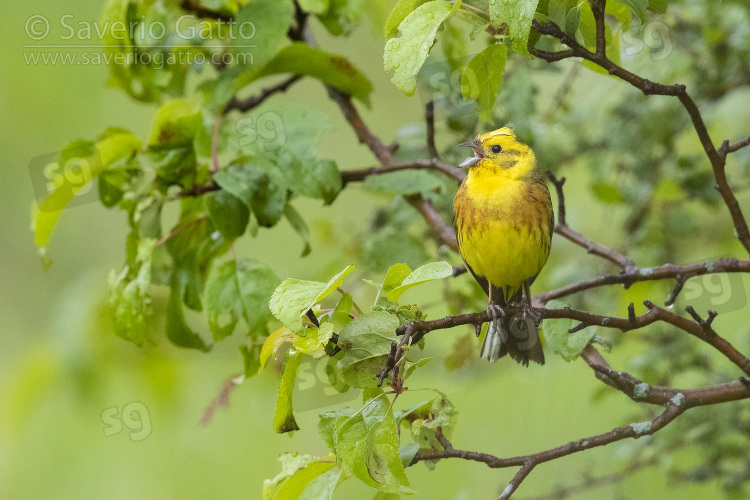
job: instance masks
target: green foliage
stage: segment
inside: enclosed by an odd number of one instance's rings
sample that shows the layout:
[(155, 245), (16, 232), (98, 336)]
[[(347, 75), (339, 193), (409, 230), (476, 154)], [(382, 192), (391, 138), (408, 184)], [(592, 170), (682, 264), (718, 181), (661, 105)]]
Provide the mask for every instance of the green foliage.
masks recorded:
[(461, 91), (463, 96), (476, 101), (478, 105), (480, 118), (489, 123), (492, 119), (494, 105), (502, 87), (507, 56), (507, 47), (495, 44), (488, 47), (474, 57), (469, 63), (461, 76)]
[(511, 40), (513, 50), (522, 55), (529, 55), (527, 47), (531, 25), (538, 4), (538, 0), (511, 0), (507, 1), (495, 1), (489, 2), (489, 9), (490, 21), (492, 25), (499, 28), (504, 23), (507, 27), (507, 34)]
[[(592, 327), (586, 328), (573, 333), (569, 333), (575, 322), (570, 319), (561, 318), (559, 319), (548, 319), (543, 322), (543, 332), (546, 345), (555, 353), (560, 355), (568, 362), (573, 361), (578, 358), (581, 352), (592, 340), (596, 334), (596, 328)], [(569, 306), (561, 301), (553, 300), (547, 303), (546, 307), (549, 309), (562, 309)]]
[[(361, 194), (379, 205), (369, 224), (351, 224), (318, 239), (312, 232), (332, 222), (312, 219), (301, 196), (326, 206), (334, 203), (344, 186), (333, 141), (324, 141), (336, 160), (320, 156), (317, 145), (332, 127), (328, 107), (279, 103), (276, 96), (242, 113), (235, 104), (296, 74), (351, 95), (357, 106), (369, 105), (373, 86), (355, 62), (303, 41), (291, 0), (207, 1), (199, 5), (258, 28), (251, 44), (237, 30), (227, 40), (213, 17), (196, 20), (210, 34), (185, 40), (172, 31), (161, 40), (138, 34), (123, 40), (105, 37), (106, 53), (128, 57), (136, 52), (165, 55), (166, 64), (111, 61), (110, 82), (135, 100), (155, 104), (153, 123), (146, 139), (113, 127), (96, 139), (73, 141), (60, 152), (52, 192), (40, 203), (34, 218), (34, 239), (44, 256), (60, 214), (94, 178), (102, 205), (125, 214), (129, 228), (123, 266), (110, 274), (109, 302), (116, 335), (141, 347), (155, 343), (153, 314), (164, 314), (166, 338), (177, 346), (205, 351), (236, 333), (245, 378), (272, 367), (282, 370), (272, 426), (279, 434), (299, 430), (292, 397), (302, 362), (313, 358), (325, 365), (325, 377), (337, 392), (363, 391), (362, 407), (322, 409), (318, 430), (331, 456), (282, 455), (282, 473), (264, 484), (263, 499), (330, 498), (341, 481), (354, 478), (373, 488), (378, 500), (412, 492), (405, 470), (417, 452), (442, 449), (436, 430), (451, 438), (458, 411), (444, 394), (412, 406), (376, 386), (400, 327), (434, 312), (417, 293), (407, 296), (417, 304), (400, 304), (407, 289), (453, 275), (445, 246), (436, 248), (419, 214), (406, 201), (419, 193), (449, 222), (456, 180), (428, 170), (409, 170), (367, 177)], [(565, 48), (531, 29), (532, 19), (555, 22), (569, 35), (593, 51), (596, 29), (590, 3), (573, 0), (450, 1), (398, 0), (386, 20), (381, 0), (299, 0), (298, 6), (333, 36), (347, 36), (366, 14), (385, 35), (384, 64), (397, 88), (409, 96), (422, 91), (434, 102), (441, 158), (452, 165), (463, 158), (453, 145), (493, 125), (509, 124), (533, 147), (544, 169), (585, 172), (568, 219), (587, 223), (585, 234), (601, 232), (607, 245), (618, 246), (639, 262), (679, 262), (690, 258), (691, 241), (704, 231), (717, 244), (714, 208), (719, 200), (711, 170), (678, 101), (649, 98), (602, 77), (578, 76), (579, 60), (552, 65), (529, 60), (528, 46), (551, 51)], [(741, 1), (719, 6), (690, 2), (615, 0), (606, 3), (606, 54), (615, 62), (624, 48), (623, 67), (664, 82), (687, 82), (714, 138), (746, 135), (747, 39), (736, 35), (749, 17)], [(748, 425), (746, 410), (712, 414), (710, 430), (694, 418), (659, 443), (643, 440), (629, 452), (633, 457), (666, 456), (683, 442), (693, 443), (707, 459), (694, 466), (665, 465), (675, 477), (694, 481), (721, 480), (727, 492), (743, 497), (746, 437), (732, 434)], [(289, 278), (280, 283), (273, 269), (234, 243), (287, 223), (301, 237), (302, 257), (313, 251), (313, 243), (328, 239), (324, 263), (316, 261), (305, 278), (319, 278), (320, 269), (340, 269), (344, 262), (356, 262), (361, 277), (383, 272), (383, 281), (365, 280), (376, 288), (362, 293), (358, 281), (343, 290), (354, 264), (323, 281)], [(679, 373), (690, 383), (717, 382), (713, 362), (682, 339), (660, 330), (649, 332), (647, 349), (630, 364), (649, 383), (669, 385)], [(184, 12), (179, 2), (108, 1), (102, 21), (171, 26)], [(592, 326), (571, 334), (572, 320), (546, 319), (543, 324), (545, 347), (571, 362), (596, 335)], [(455, 314), (483, 309), (487, 303), (481, 290), (460, 278), (447, 282), (439, 302)], [(425, 159), (425, 125), (406, 125), (386, 139), (397, 142), (396, 160)], [(597, 273), (596, 266), (550, 265), (534, 287), (559, 286)], [(422, 346), (405, 345), (397, 381), (389, 370), (382, 386), (394, 388), (417, 370), (440, 365), (418, 355)], [(471, 333), (458, 337), (443, 364), (448, 371), (461, 369), (476, 359), (476, 339)], [(186, 64), (166, 57), (178, 53), (235, 56), (230, 63)], [(609, 216), (603, 229), (581, 216), (579, 202), (605, 208)], [(726, 167), (734, 180), (750, 172), (748, 155), (738, 152)], [(581, 303), (616, 308), (622, 296), (581, 294)], [(666, 65), (653, 63), (677, 46)], [(567, 307), (562, 302), (550, 301), (547, 308)], [(622, 297), (641, 295), (633, 286)]]
[(386, 43), (384, 61), (386, 71), (393, 69), (395, 73), (392, 82), (407, 95), (413, 95), (416, 89), (416, 80), (417, 74), (425, 61), (433, 44), (438, 30), (442, 23), (460, 7), (461, 1), (454, 3), (447, 2), (443, 0), (434, 0), (420, 6), (405, 18), (399, 25), (400, 37), (391, 39)]

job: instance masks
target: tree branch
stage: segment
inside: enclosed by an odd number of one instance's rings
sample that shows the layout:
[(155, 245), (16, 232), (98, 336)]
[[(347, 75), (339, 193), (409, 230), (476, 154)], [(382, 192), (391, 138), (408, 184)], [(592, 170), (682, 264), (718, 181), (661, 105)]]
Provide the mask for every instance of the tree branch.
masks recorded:
[(232, 110), (236, 110), (244, 113), (258, 106), (267, 99), (276, 93), (285, 92), (291, 86), (303, 77), (300, 75), (294, 75), (271, 87), (263, 88), (260, 94), (243, 99), (239, 99), (234, 95), (225, 106), (222, 113), (226, 114)]
[(599, 256), (615, 264), (627, 272), (636, 267), (633, 261), (615, 250), (600, 245), (584, 236), (571, 228), (567, 225), (563, 185), (566, 179), (563, 177), (558, 180), (552, 173), (548, 171), (547, 176), (556, 188), (558, 200), (558, 212), (557, 223), (555, 224), (554, 231), (574, 243), (586, 249), (588, 253)]
[(614, 275), (605, 275), (564, 286), (560, 288), (539, 294), (534, 298), (542, 303), (583, 291), (603, 286), (619, 284), (628, 287), (637, 282), (660, 280), (674, 278), (685, 281), (693, 277), (706, 274), (727, 273), (745, 273), (750, 272), (750, 260), (743, 260), (723, 258), (713, 261), (708, 261), (698, 264), (681, 265), (669, 264), (647, 268), (633, 267), (629, 271)]
[[(534, 19), (531, 27), (541, 34), (555, 37), (570, 48), (570, 52), (558, 53), (551, 53), (534, 49), (532, 54), (548, 61), (559, 60), (569, 57), (581, 57), (605, 69), (611, 74), (629, 83), (640, 90), (646, 95), (657, 95), (674, 96), (678, 98), (688, 113), (705, 152), (711, 164), (718, 189), (730, 213), (738, 240), (750, 254), (750, 230), (738, 201), (728, 183), (725, 172), (726, 155), (736, 145), (738, 149), (747, 145), (744, 140), (733, 146), (728, 145), (721, 154), (714, 146), (700, 112), (697, 106), (688, 93), (684, 84), (666, 85), (650, 81), (619, 66), (607, 58), (601, 44), (600, 31), (603, 37), (603, 15), (604, 1), (599, 0), (591, 3), (597, 23), (597, 49), (594, 53), (579, 44), (575, 39), (568, 35), (556, 24), (552, 22), (541, 24)], [(601, 9), (601, 21), (596, 17), (600, 5)]]

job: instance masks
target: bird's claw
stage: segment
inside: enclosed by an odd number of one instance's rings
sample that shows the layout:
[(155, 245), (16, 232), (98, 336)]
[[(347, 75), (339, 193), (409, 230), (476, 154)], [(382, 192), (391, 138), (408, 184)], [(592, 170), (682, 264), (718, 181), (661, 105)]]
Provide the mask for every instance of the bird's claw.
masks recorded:
[(531, 306), (524, 304), (522, 307), (522, 311), (521, 313), (523, 318), (525, 319), (529, 317), (534, 321), (534, 325), (538, 327), (541, 322), (542, 318), (542, 314)]
[(503, 308), (499, 305), (490, 303), (487, 308), (488, 313), (493, 320), (497, 320), (500, 317), (506, 317), (506, 314)]

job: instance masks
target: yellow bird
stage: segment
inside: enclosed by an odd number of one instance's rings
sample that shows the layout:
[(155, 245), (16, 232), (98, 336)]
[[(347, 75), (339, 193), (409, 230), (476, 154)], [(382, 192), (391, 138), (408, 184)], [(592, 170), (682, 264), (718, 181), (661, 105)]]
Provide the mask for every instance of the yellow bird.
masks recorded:
[[(481, 352), (481, 358), (494, 361), (507, 354), (526, 367), (532, 361), (544, 365), (544, 356), (537, 330), (538, 318), (532, 311), (529, 287), (547, 261), (550, 250), (554, 219), (550, 194), (543, 175), (537, 167), (535, 155), (529, 147), (519, 141), (512, 129), (502, 128), (476, 137), (473, 141), (460, 145), (473, 147), (474, 156), (466, 159), (460, 166), (470, 168), (454, 199), (454, 219), (459, 249), (467, 268), (489, 296), (488, 310), (494, 319), (490, 322)], [(522, 290), (526, 297), (523, 313), (514, 318), (508, 318), (501, 308), (512, 302), (521, 302)]]

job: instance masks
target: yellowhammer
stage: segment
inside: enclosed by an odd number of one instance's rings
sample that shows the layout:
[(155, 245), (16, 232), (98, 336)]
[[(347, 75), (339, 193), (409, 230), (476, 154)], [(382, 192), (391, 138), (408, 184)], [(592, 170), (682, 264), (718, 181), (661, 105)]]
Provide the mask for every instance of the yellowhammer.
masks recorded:
[[(549, 255), (554, 221), (551, 199), (544, 177), (537, 167), (534, 152), (518, 140), (510, 128), (502, 128), (476, 137), (473, 141), (462, 144), (473, 148), (475, 154), (460, 165), (469, 167), (468, 174), (454, 198), (455, 227), (460, 251), (467, 268), (489, 296), (488, 310), (494, 319), (490, 323), (481, 351), (481, 358), (494, 361), (507, 354), (526, 367), (530, 360), (544, 365), (544, 356), (537, 330), (538, 318), (532, 313), (529, 287), (545, 264)], [(522, 290), (527, 298), (523, 313), (514, 318), (508, 318), (501, 308), (512, 302), (520, 302)]]

